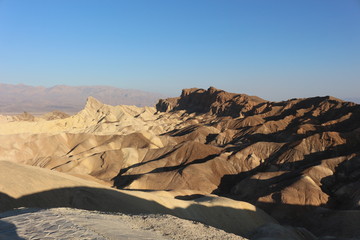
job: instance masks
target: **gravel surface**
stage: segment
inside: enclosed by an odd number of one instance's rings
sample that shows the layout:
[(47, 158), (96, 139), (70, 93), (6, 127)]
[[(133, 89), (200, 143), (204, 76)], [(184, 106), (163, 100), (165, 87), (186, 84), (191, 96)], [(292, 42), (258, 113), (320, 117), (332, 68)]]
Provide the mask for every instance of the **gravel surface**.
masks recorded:
[(240, 240), (245, 238), (196, 222), (182, 219), (168, 215), (151, 214), (149, 215), (130, 215), (99, 212), (65, 208), (44, 209), (24, 208), (11, 211), (0, 213), (0, 239), (39, 239), (43, 240), (94, 239), (102, 240), (115, 239), (196, 239), (236, 239)]

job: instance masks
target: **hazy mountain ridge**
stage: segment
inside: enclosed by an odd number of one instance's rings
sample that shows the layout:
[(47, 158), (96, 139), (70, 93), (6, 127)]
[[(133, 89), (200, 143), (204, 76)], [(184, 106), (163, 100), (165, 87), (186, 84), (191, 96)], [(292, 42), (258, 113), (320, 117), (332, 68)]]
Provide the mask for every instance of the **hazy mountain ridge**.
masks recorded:
[(47, 88), (40, 86), (29, 86), (21, 84), (16, 85), (0, 83), (0, 113), (20, 113), (25, 111), (32, 113), (44, 113), (54, 111), (62, 111), (68, 113), (76, 113), (82, 109), (86, 101), (87, 97), (92, 96), (107, 104), (114, 105), (133, 105), (141, 107), (146, 106), (154, 106), (157, 101), (163, 95), (138, 90), (124, 89), (106, 86), (73, 86), (59, 85)]
[(360, 97), (346, 97), (348, 98), (344, 98), (344, 100), (353, 102), (359, 104), (360, 104)]

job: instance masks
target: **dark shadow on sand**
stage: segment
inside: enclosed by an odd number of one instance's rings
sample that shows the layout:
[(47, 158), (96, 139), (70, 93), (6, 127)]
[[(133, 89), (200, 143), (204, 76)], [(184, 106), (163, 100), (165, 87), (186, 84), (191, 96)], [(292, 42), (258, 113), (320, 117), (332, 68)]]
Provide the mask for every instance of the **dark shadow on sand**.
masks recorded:
[[(17, 227), (13, 223), (6, 221), (6, 219), (5, 218), (13, 216), (19, 213), (16, 211), (11, 211), (13, 212), (0, 213), (0, 239), (22, 240), (26, 240), (25, 239), (18, 236), (17, 231)], [(10, 203), (15, 201), (16, 200), (12, 198), (6, 194), (0, 192), (0, 210), (6, 209), (5, 205), (10, 204)]]
[[(191, 204), (185, 208), (177, 207), (173, 209), (164, 206), (154, 201), (134, 196), (115, 190), (101, 188), (81, 187), (75, 187), (71, 188), (64, 188), (51, 190), (32, 194), (21, 197), (17, 199), (10, 198), (10, 202), (1, 206), (1, 211), (5, 211), (21, 207), (36, 208), (53, 208), (64, 207), (88, 210), (94, 210), (104, 212), (117, 212), (127, 214), (167, 214), (189, 220), (200, 222), (228, 232), (238, 234), (238, 235), (248, 237), (256, 229), (248, 229), (240, 227), (238, 222), (230, 222), (218, 221), (217, 217), (229, 218), (234, 215), (244, 219), (258, 219), (257, 209), (253, 210), (241, 209), (223, 206), (215, 206), (209, 207), (197, 204), (196, 202), (201, 202), (201, 199), (195, 199), (195, 203)], [(4, 202), (3, 197), (7, 201), (10, 197), (5, 194), (0, 194), (0, 201)], [(181, 201), (175, 199), (172, 201)]]

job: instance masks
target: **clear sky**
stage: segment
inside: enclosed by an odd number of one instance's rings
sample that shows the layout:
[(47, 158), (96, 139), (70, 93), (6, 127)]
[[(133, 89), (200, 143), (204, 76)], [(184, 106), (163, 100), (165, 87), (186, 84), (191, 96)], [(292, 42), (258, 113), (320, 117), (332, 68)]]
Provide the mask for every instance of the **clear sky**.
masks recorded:
[(233, 92), (255, 95), (271, 100), (278, 100), (296, 97), (331, 95), (338, 97), (360, 97), (360, 0), (177, 0), (37, 0), (0, 0), (0, 83), (6, 83), (51, 86), (60, 84), (71, 85), (106, 85), (157, 92), (170, 96), (178, 96), (182, 88), (198, 87), (205, 88), (212, 86)]

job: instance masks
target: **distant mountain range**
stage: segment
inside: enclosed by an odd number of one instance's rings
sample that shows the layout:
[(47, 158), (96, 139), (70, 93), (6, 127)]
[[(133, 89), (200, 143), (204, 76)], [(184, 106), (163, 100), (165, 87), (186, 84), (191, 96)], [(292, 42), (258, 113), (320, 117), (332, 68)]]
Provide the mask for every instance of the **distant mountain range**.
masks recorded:
[(43, 113), (56, 110), (68, 113), (76, 113), (82, 109), (86, 101), (87, 97), (92, 96), (100, 100), (104, 103), (112, 105), (134, 105), (139, 107), (148, 106), (154, 106), (159, 98), (165, 97), (159, 94), (137, 90), (123, 89), (107, 86), (73, 86), (59, 85), (47, 88), (42, 86), (31, 86), (20, 84), (15, 85), (11, 84), (0, 84), (0, 113), (20, 113), (25, 111), (31, 113)]
[(354, 102), (360, 104), (360, 97), (350, 97), (348, 98), (344, 98), (345, 102), (346, 101)]

